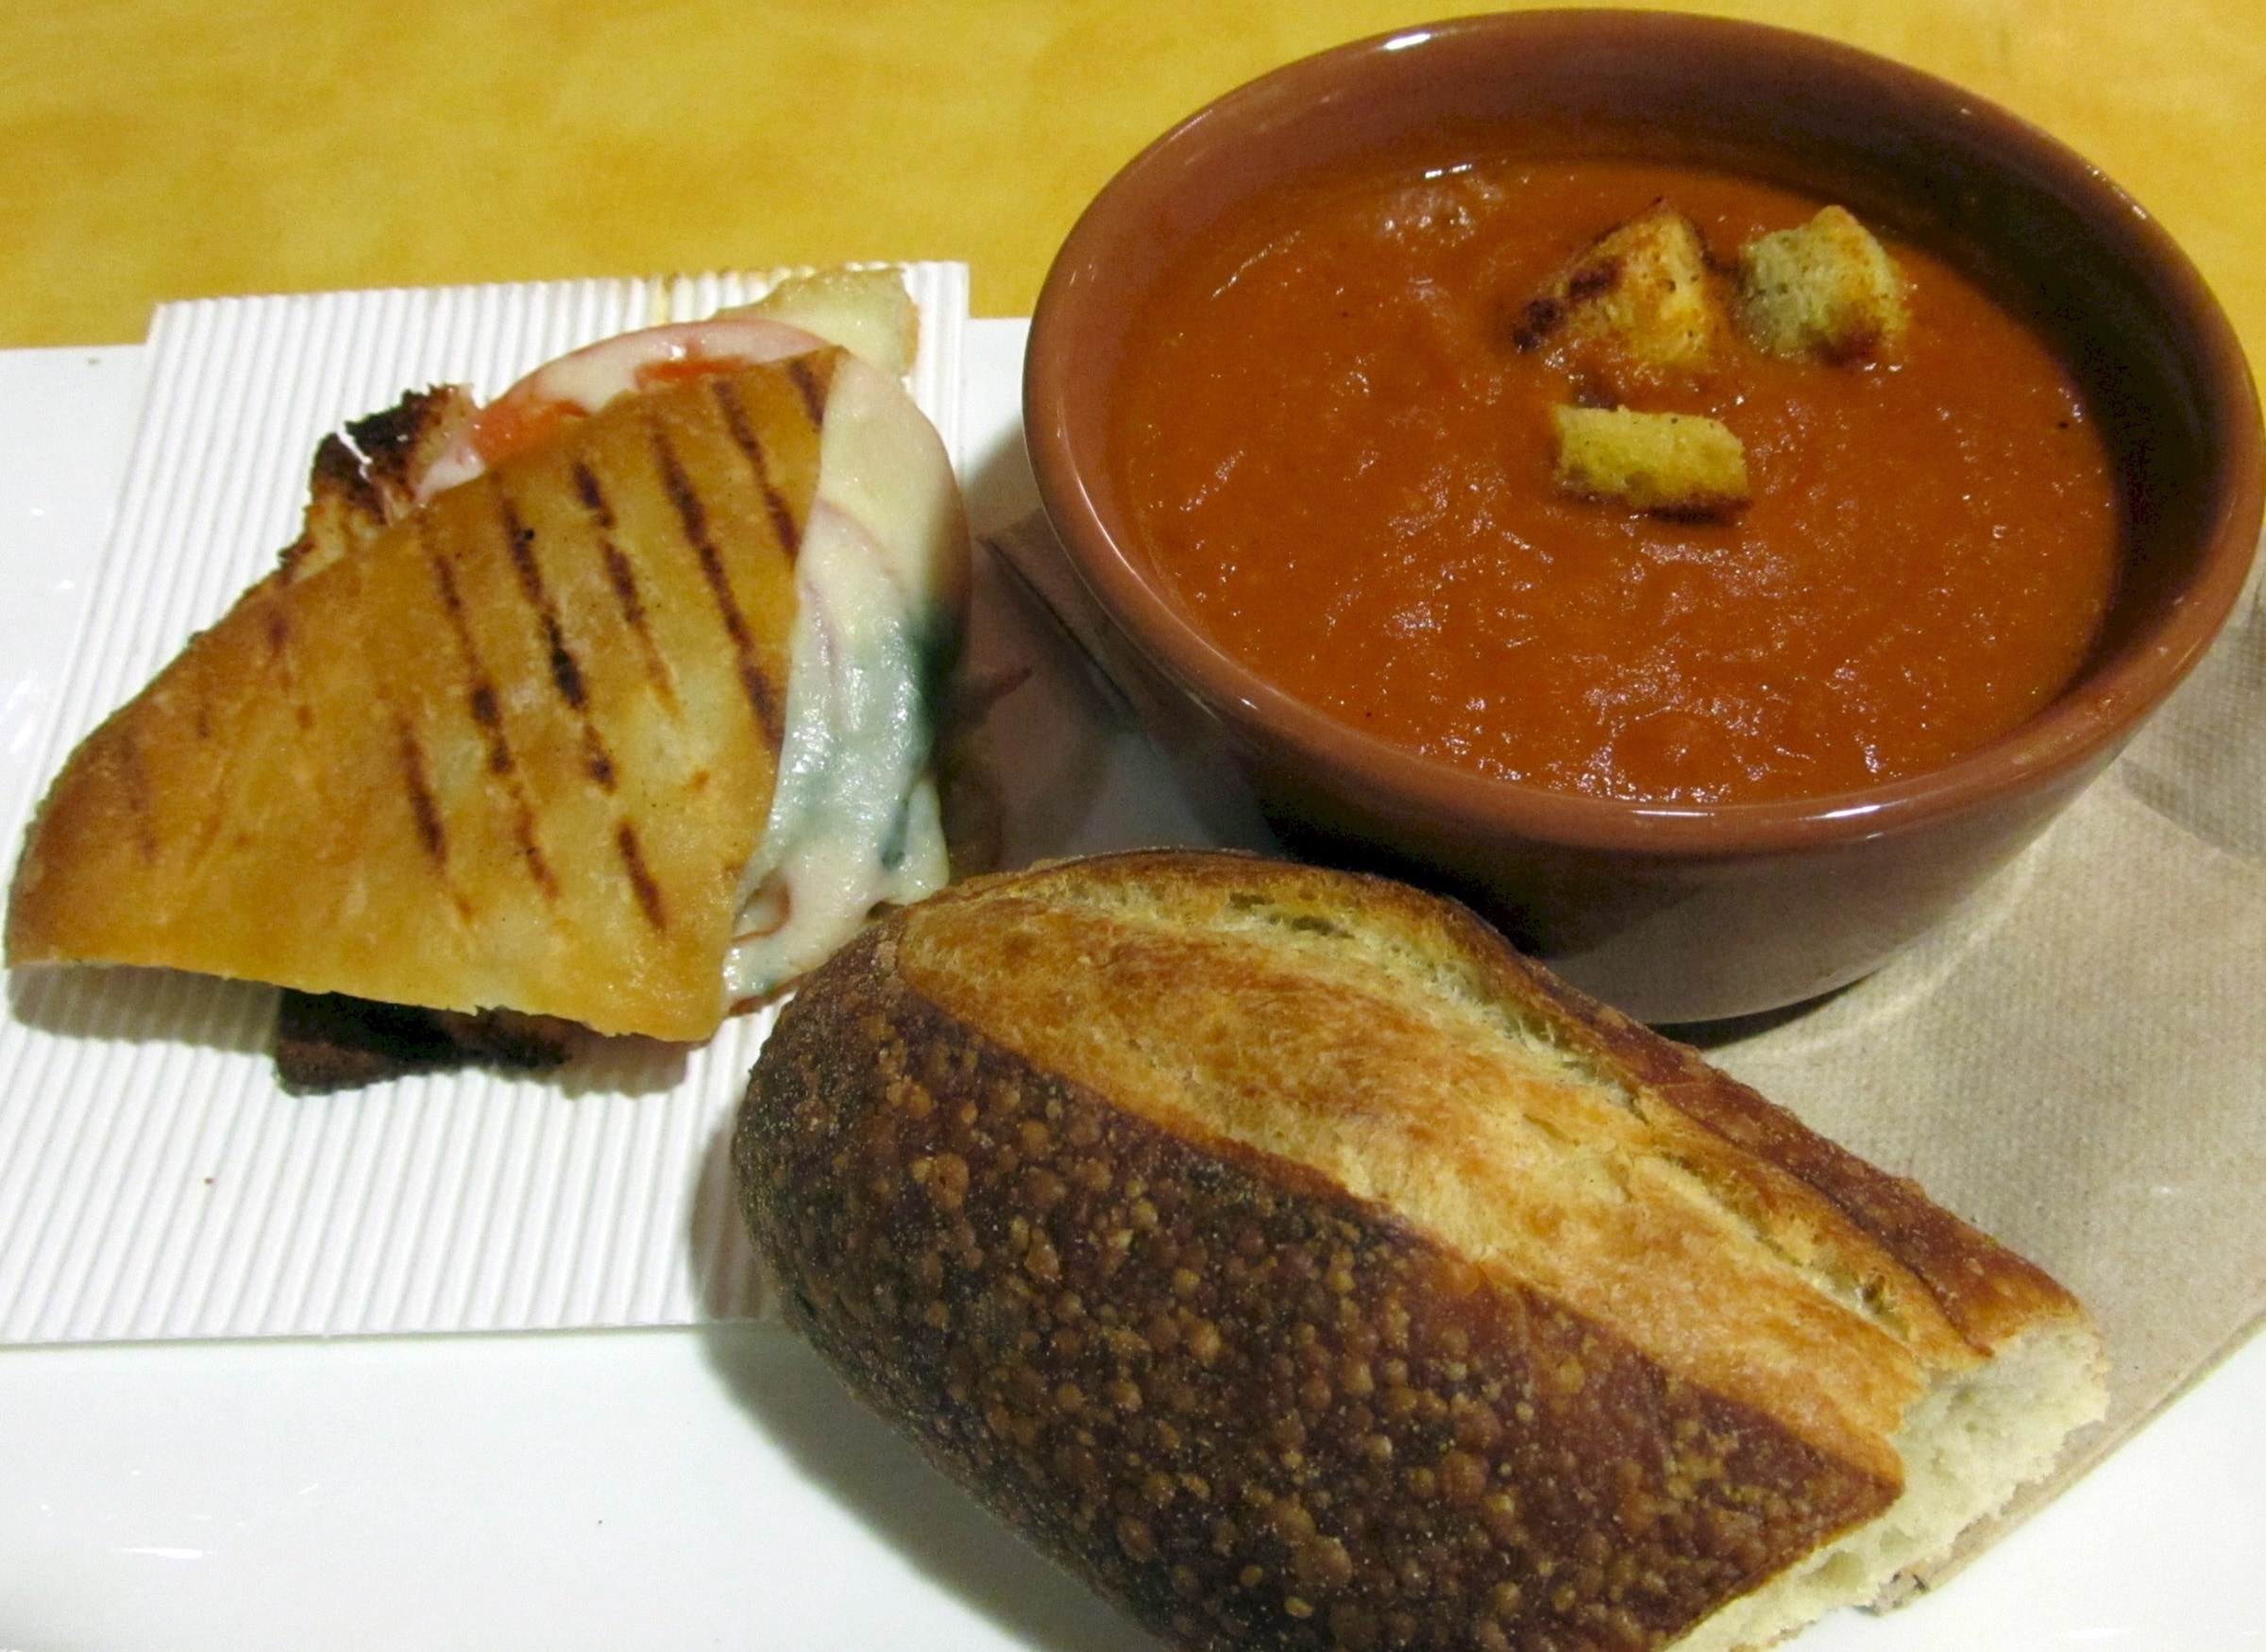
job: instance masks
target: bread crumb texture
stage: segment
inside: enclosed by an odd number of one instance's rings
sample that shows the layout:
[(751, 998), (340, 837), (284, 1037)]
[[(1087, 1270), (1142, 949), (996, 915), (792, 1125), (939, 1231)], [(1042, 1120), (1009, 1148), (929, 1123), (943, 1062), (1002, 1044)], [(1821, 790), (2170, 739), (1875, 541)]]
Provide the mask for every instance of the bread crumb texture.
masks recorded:
[(1848, 363), (1892, 354), (1909, 323), (1902, 276), (1881, 243), (1845, 208), (1828, 204), (1804, 226), (1759, 237), (1741, 248), (1738, 261), (1738, 318), (1742, 331), (1760, 347), (1774, 354)]
[[(788, 1004), (755, 1072), (734, 1145), (744, 1211), (791, 1318), (855, 1390), (1005, 1520), (1181, 1647), (1653, 1648), (1716, 1624), (1715, 1645), (1760, 1644), (1885, 1579), (1878, 1556), (1803, 1596), (1801, 1619), (1750, 1603), (1901, 1505), (1906, 1463), (1888, 1437), (1937, 1373), (1958, 1380), (2018, 1325), (2076, 1313), (2052, 1282), (1716, 1074), (1711, 1122), (1669, 1099), (1708, 1069), (1534, 971), (1460, 909), (1383, 882), (1226, 856), (1152, 853), (978, 880), (871, 927)], [(1909, 1230), (1908, 1264), (1869, 1235), (1883, 1222)], [(1875, 1204), (1856, 1219), (1811, 1181)]]
[(1701, 232), (1688, 217), (1663, 202), (1599, 236), (1560, 269), (1525, 306), (1513, 335), (1520, 349), (1544, 349), (1575, 376), (1595, 380), (1621, 398), (1647, 385), (1704, 369), (1716, 356), (1727, 327), (1724, 308), (1711, 275)]
[(1719, 420), (1699, 414), (1561, 406), (1551, 409), (1556, 443), (1555, 486), (1571, 497), (1616, 502), (1635, 511), (1687, 516), (1718, 515), (1747, 505), (1750, 497), (1745, 449), (1740, 438)]

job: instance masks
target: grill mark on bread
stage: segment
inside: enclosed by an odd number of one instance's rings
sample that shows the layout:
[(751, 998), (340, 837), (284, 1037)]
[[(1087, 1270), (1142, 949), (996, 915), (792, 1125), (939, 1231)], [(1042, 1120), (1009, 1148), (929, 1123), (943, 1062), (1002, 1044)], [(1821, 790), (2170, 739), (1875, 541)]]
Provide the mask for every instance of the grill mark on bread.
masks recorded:
[(634, 567), (615, 541), (616, 515), (598, 475), (585, 464), (577, 460), (571, 471), (577, 496), (597, 530), (600, 557), (623, 623), (634, 638), (649, 682), (665, 705), (674, 712), (678, 704), (673, 676), (653, 634)]
[(489, 772), (499, 777), (508, 777), (514, 773), (515, 759), (502, 727), (499, 703), (493, 685), (482, 681), (472, 688), (467, 698), (468, 708), (475, 722), (482, 731), (487, 742)]
[(617, 524), (612, 508), (596, 475), (584, 462), (577, 459), (572, 467), (572, 477), (579, 499), (601, 531), (610, 533)]
[(503, 528), (521, 591), (536, 613), (544, 635), (553, 687), (581, 722), (584, 773), (609, 794), (616, 788), (616, 767), (589, 707), (586, 683), (578, 662), (566, 641), (556, 604), (545, 582), (535, 552), (536, 531), (525, 524), (510, 498), (499, 492), (497, 497)]
[(667, 913), (663, 896), (645, 861), (639, 837), (633, 824), (625, 819), (618, 825), (616, 838), (617, 848), (642, 912), (656, 932), (667, 930)]
[(822, 377), (809, 355), (791, 357), (786, 363), (787, 373), (802, 397), (808, 419), (814, 429), (823, 425), (826, 396), (831, 380), (832, 357), (827, 357), (827, 373)]
[(734, 647), (740, 683), (760, 729), (773, 751), (784, 744), (785, 722), (780, 695), (756, 659), (751, 632), (733, 590), (722, 558), (710, 534), (705, 506), (663, 430), (653, 429), (654, 450), (666, 490), (675, 509), (687, 545), (693, 549), (721, 621)]
[(516, 846), (533, 879), (547, 899), (555, 902), (560, 893), (558, 882), (542, 851), (534, 834), (533, 816), (522, 797), (515, 819), (515, 835)]
[[(315, 710), (302, 692), (295, 657), (295, 635), (288, 600), (279, 592), (267, 605), (264, 632), (268, 651), (268, 665), (275, 676), (278, 696), (291, 705), (294, 721), (301, 731), (312, 731), (317, 719)], [(200, 703), (200, 733), (205, 733), (202, 723), (205, 714)]]
[[(762, 494), (775, 536), (789, 562), (798, 559), (802, 535), (792, 511), (773, 480), (768, 451), (749, 419), (736, 385), (729, 377), (717, 376), (707, 381), (730, 434), (745, 457)], [(803, 393), (806, 408), (810, 399), (807, 389)]]
[(423, 747), (408, 721), (397, 711), (394, 716), (402, 779), (418, 837), (437, 871), (445, 871), (448, 856), (448, 844), (445, 825), (430, 784)]
[(146, 766), (138, 743), (130, 732), (122, 731), (115, 746), (115, 761), (125, 801), (131, 817), (135, 847), (144, 865), (156, 865), (162, 848), (154, 823), (152, 791)]
[(465, 700), (469, 716), (482, 732), (487, 753), (487, 769), (503, 788), (511, 806), (515, 845), (533, 880), (548, 900), (556, 901), (561, 889), (538, 840), (533, 808), (517, 774), (516, 762), (502, 720), (499, 698), (481, 654), (448, 558), (434, 548), (425, 535), (423, 518), (412, 517), (410, 530), (416, 533), (455, 638), (469, 684)]
[(634, 637), (650, 682), (666, 705), (674, 710), (677, 704), (674, 679), (651, 632), (633, 565), (609, 538), (601, 543), (602, 560), (624, 623)]
[(548, 589), (534, 553), (535, 531), (526, 525), (509, 497), (499, 491), (495, 495), (502, 528), (519, 588), (535, 614), (543, 633), (552, 684), (569, 708), (580, 714), (585, 711), (587, 695), (580, 666), (566, 642), (554, 600)]
[(448, 557), (425, 545), (426, 556), (445, 612), (450, 623), (468, 679), (465, 701), (468, 713), (482, 733), (490, 773), (508, 777), (514, 770), (514, 758), (502, 726), (498, 694), (474, 640)]

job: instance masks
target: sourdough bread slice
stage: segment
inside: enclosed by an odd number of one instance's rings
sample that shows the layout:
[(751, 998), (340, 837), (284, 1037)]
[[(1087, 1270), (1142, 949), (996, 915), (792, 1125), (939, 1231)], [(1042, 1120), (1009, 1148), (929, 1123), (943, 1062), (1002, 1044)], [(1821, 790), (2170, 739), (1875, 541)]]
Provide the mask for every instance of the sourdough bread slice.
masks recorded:
[(1880, 1589), (1996, 1507), (2102, 1407), (2099, 1344), (2083, 1309), (2040, 1271), (1676, 1046), (1561, 986), (1459, 907), (1379, 880), (1226, 855), (1156, 851), (977, 880), (885, 919), (809, 981), (783, 1015), (753, 1079), (734, 1146), (745, 1213), (791, 1317), (857, 1390), (1002, 1516), (1175, 1643), (1186, 1646), (1758, 1646)]

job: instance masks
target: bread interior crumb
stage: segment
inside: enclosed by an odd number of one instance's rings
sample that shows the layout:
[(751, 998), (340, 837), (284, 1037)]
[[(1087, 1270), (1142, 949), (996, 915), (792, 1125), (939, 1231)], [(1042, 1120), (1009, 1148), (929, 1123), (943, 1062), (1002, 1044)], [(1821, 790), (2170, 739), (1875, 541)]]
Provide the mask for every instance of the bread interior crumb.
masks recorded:
[(2033, 1331), (2004, 1347), (1989, 1364), (1941, 1378), (1913, 1405), (1895, 1442), (1907, 1475), (1904, 1491), (1886, 1514), (1819, 1550), (1767, 1585), (1724, 1606), (1677, 1644), (1677, 1652), (1742, 1652), (1767, 1646), (1839, 1607), (1874, 1603), (1902, 1572), (1943, 1557), (1965, 1529), (2002, 1508), (2019, 1486), (2046, 1473), (2068, 1433), (2099, 1417), (2104, 1404), (2088, 1340), (2072, 1325), (2052, 1325)]

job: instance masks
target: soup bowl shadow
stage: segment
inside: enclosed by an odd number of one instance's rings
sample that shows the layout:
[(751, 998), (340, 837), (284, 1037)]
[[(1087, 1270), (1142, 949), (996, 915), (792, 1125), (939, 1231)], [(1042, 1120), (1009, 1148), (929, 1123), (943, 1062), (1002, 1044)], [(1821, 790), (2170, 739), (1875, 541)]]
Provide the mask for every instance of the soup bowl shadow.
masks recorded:
[[(2157, 223), (2096, 168), (2048, 135), (1945, 81), (1830, 42), (1765, 26), (1670, 13), (1547, 10), (1463, 19), (1363, 41), (1292, 64), (1211, 103), (1142, 151), (1093, 200), (1063, 245), (1036, 305), (1024, 372), (1024, 430), (1040, 498), (1062, 547), (1087, 639), (1170, 749), (1232, 764), (1284, 844), (1313, 858), (1396, 874), (1463, 899), (1579, 986), (1649, 1021), (1692, 1023), (1775, 1010), (1857, 980), (1925, 932), (2028, 843), (2102, 769), (2204, 653), (2239, 596), (2258, 540), (2262, 459), (2258, 403), (2238, 339), (2200, 275)], [(2069, 366), (2111, 451), (2124, 522), (2120, 586), (2100, 635), (2073, 680), (2024, 725), (1939, 768), (1853, 792), (1786, 801), (1689, 805), (1621, 801), (1498, 781), (1381, 742), (1293, 697), (1215, 646), (1179, 609), (1148, 556), (1113, 462), (1113, 415), (1143, 297), (1190, 243), (1251, 198), (1362, 157), (1418, 145), (1441, 155), (1640, 158), (1726, 169), (1835, 201), (1960, 266), (2042, 335)]]

